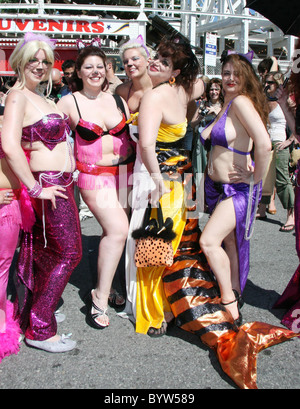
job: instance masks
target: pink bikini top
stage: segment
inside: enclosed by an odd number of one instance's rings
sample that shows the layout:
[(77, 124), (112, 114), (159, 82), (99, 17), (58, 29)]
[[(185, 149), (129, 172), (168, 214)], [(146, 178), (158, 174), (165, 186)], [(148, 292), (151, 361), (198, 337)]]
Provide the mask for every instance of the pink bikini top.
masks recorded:
[(63, 118), (59, 113), (54, 113), (46, 114), (40, 109), (38, 105), (34, 103), (27, 95), (26, 97), (30, 102), (42, 115), (41, 119), (30, 125), (23, 127), (22, 132), (22, 142), (28, 142), (32, 145), (33, 142), (39, 141), (43, 143), (48, 149), (53, 150), (56, 146), (58, 144), (67, 140), (67, 136), (71, 133), (68, 117), (64, 114)]
[(27, 142), (31, 144), (36, 141), (40, 141), (52, 151), (58, 143), (62, 142), (67, 140), (67, 136), (70, 132), (70, 128), (68, 118), (64, 113), (64, 117), (62, 117), (57, 113), (52, 113), (43, 116), (40, 120), (31, 125), (24, 127), (22, 131), (22, 141)]
[(79, 120), (75, 129), (75, 136), (76, 156), (78, 160), (84, 163), (94, 163), (102, 159), (102, 137), (108, 134), (112, 136), (113, 144), (113, 153), (122, 156), (127, 156), (129, 151), (135, 151), (135, 144), (130, 137), (128, 124), (126, 123), (125, 110), (121, 98), (117, 95), (113, 95), (116, 101), (117, 106), (122, 112), (122, 118), (119, 124), (118, 124), (112, 129), (105, 131), (98, 125), (94, 123), (86, 121), (82, 118), (78, 103), (74, 95), (73, 96), (79, 116)]
[(125, 132), (128, 132), (128, 127), (124, 113), (123, 112), (123, 117), (120, 123), (113, 128), (109, 130), (105, 131), (98, 125), (94, 123), (86, 121), (82, 118), (77, 101), (74, 95), (72, 95), (74, 99), (78, 113), (79, 117), (79, 121), (75, 129), (78, 135), (84, 140), (88, 142), (92, 142), (100, 138), (104, 135), (109, 134), (113, 136), (118, 136)]

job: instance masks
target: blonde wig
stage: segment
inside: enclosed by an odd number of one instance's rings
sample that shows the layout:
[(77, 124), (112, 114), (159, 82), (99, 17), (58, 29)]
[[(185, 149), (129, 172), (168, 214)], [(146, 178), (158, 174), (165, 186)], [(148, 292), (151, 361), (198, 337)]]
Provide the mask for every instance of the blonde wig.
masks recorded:
[(50, 94), (52, 86), (51, 73), (51, 68), (54, 63), (54, 53), (52, 48), (50, 44), (50, 40), (45, 36), (48, 41), (43, 41), (39, 35), (38, 39), (27, 41), (24, 39), (19, 42), (10, 57), (9, 62), (11, 67), (18, 76), (18, 82), (16, 85), (17, 88), (22, 89), (25, 87), (26, 80), (25, 77), (25, 69), (30, 60), (34, 58), (36, 53), (40, 50), (44, 50), (46, 58), (49, 63), (49, 68), (43, 81), (48, 81), (47, 90), (47, 96)]

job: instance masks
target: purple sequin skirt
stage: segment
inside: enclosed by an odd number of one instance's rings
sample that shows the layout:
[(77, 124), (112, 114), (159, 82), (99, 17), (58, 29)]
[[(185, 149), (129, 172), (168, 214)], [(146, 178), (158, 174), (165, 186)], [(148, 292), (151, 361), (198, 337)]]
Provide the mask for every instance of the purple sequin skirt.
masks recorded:
[[(215, 182), (208, 176), (205, 177), (205, 198), (209, 213), (211, 214), (219, 202), (227, 198), (232, 197), (236, 218), (236, 234), (239, 263), (240, 282), (241, 290), (242, 292), (244, 290), (249, 272), (250, 244), (249, 240), (245, 240), (246, 220), (247, 211), (249, 196), (249, 185), (244, 183), (232, 184)], [(254, 221), (255, 215), (255, 204), (256, 194), (261, 195), (261, 183), (254, 186), (252, 200), (252, 208), (250, 220), (250, 230)]]
[[(52, 205), (49, 200), (31, 199), (35, 212), (36, 220), (31, 233), (24, 233), (17, 265), (17, 287), (18, 299), (14, 305), (17, 309), (16, 314), (20, 321), (21, 328), (27, 338), (42, 341), (54, 336), (57, 330), (57, 326), (54, 312), (73, 271), (80, 261), (82, 254), (81, 233), (77, 207), (75, 201), (73, 183), (69, 186), (65, 187), (71, 175), (65, 172), (59, 179), (54, 177), (56, 172), (42, 172), (50, 177), (47, 182), (43, 182), (43, 188), (54, 184), (63, 186), (66, 190), (65, 194), (69, 199), (56, 197), (56, 209), (52, 210)], [(46, 248), (44, 238), (43, 213), (45, 221)], [(39, 181), (40, 172), (34, 172), (34, 178)]]

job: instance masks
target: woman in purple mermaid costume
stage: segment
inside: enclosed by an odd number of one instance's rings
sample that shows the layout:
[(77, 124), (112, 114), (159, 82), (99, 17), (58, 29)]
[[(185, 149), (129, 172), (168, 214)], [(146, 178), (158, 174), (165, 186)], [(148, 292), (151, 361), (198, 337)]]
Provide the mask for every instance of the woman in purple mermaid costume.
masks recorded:
[(81, 235), (77, 207), (74, 199), (72, 174), (75, 169), (75, 163), (68, 137), (70, 130), (67, 117), (62, 114), (53, 103), (38, 92), (40, 82), (49, 80), (49, 89), (51, 89), (50, 71), (54, 62), (53, 43), (47, 36), (28, 33), (19, 43), (10, 58), (10, 64), (18, 76), (18, 80), (7, 97), (2, 132), (2, 142), (7, 161), (11, 168), (27, 190), (34, 212), (35, 220), (31, 232), (23, 235), (17, 269), (17, 290), (23, 289), (22, 298), (18, 290), (19, 301), (16, 311), (27, 345), (51, 352), (65, 352), (75, 348), (76, 342), (63, 335), (59, 337), (54, 312), (72, 272), (81, 259)]
[[(206, 144), (210, 143), (212, 147), (208, 163), (208, 174), (205, 180), (205, 192), (206, 202), (211, 216), (201, 236), (200, 245), (219, 284), (221, 295), (221, 302), (232, 315), (237, 325), (241, 325), (241, 317), (238, 306), (245, 286), (249, 270), (249, 243), (255, 211), (261, 192), (261, 181), (265, 171), (271, 147), (266, 127), (268, 114), (262, 89), (250, 62), (248, 55), (244, 56), (232, 53), (223, 57), (222, 82), (225, 96), (223, 108), (215, 120), (204, 129), (201, 136), (202, 143)], [(254, 154), (255, 164), (254, 168), (250, 154), (254, 143)]]

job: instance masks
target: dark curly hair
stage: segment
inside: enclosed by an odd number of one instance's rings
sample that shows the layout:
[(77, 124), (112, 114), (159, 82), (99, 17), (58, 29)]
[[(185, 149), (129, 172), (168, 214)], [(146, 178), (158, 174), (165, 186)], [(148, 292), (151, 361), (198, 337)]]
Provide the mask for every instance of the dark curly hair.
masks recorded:
[(198, 60), (196, 56), (193, 52), (191, 47), (189, 43), (176, 35), (171, 37), (164, 37), (159, 44), (157, 50), (159, 54), (163, 57), (171, 58), (174, 70), (180, 69), (180, 74), (176, 77), (176, 84), (182, 86), (188, 92), (192, 90), (193, 83), (195, 82), (197, 78), (200, 74), (200, 66)]
[[(92, 46), (88, 46), (84, 48), (83, 48), (79, 53), (75, 63), (75, 70), (70, 80), (70, 85), (72, 92), (79, 91), (83, 89), (83, 84), (82, 80), (78, 77), (77, 73), (81, 68), (83, 64), (87, 57), (92, 56), (96, 56), (100, 57), (103, 61), (104, 65), (106, 65), (106, 56), (104, 52), (98, 47)], [(102, 86), (102, 91), (106, 91), (110, 85), (106, 77), (105, 80)]]

